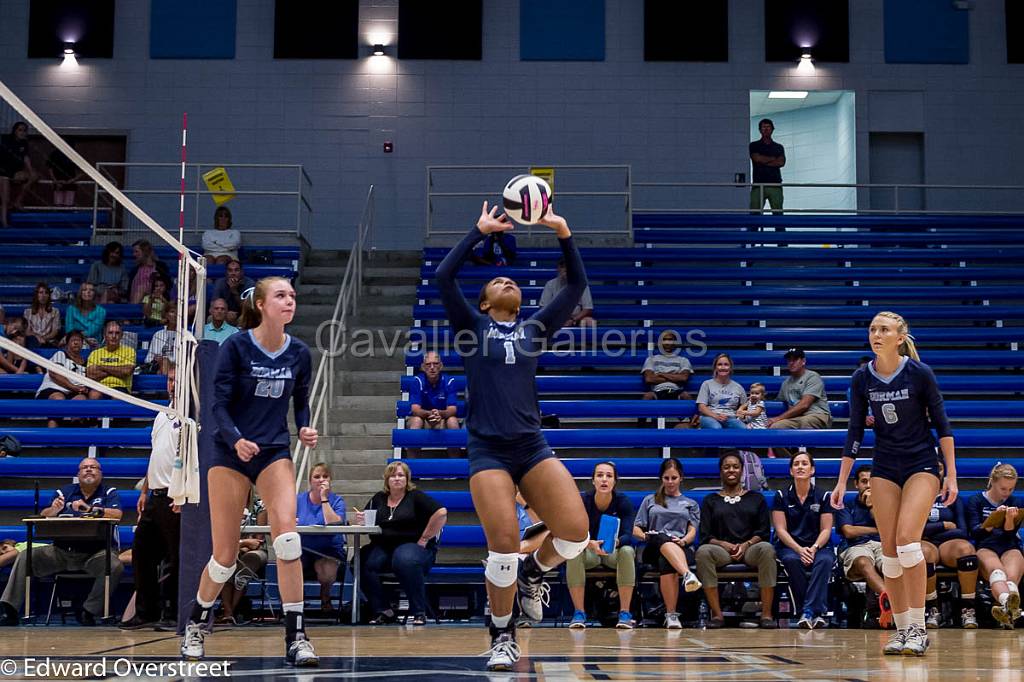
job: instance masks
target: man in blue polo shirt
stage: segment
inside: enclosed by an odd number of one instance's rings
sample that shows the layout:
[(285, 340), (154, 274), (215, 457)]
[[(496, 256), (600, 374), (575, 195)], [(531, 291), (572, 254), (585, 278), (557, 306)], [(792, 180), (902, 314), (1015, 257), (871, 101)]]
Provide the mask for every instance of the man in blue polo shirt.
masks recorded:
[(849, 504), (835, 513), (835, 525), (843, 540), (840, 546), (839, 556), (845, 577), (851, 581), (865, 580), (868, 590), (867, 597), (867, 625), (875, 626), (880, 615), (879, 596), (885, 590), (884, 581), (881, 574), (882, 548), (875, 521), (869, 504), (871, 467), (863, 464), (855, 472), (855, 487), (858, 494), (857, 499), (853, 504)]
[[(443, 375), (443, 365), (437, 352), (427, 352), (421, 365), (422, 373), (414, 377), (414, 384), (409, 394), (410, 408), (410, 415), (407, 420), (407, 429), (460, 429), (459, 421), (457, 417), (457, 392), (454, 386), (454, 378)], [(449, 455), (461, 456), (460, 448), (448, 448)], [(409, 454), (415, 456), (419, 454), (419, 449), (409, 448)]]
[[(97, 618), (103, 615), (104, 592), (105, 543), (95, 539), (57, 541), (53, 545), (32, 549), (32, 575), (39, 577), (70, 571), (83, 571), (95, 577), (92, 589), (84, 603), (84, 609), (77, 616), (81, 625), (95, 625)], [(56, 490), (50, 505), (41, 512), (42, 516), (49, 518), (60, 516), (86, 517), (122, 519), (122, 510), (118, 492), (113, 486), (103, 486), (101, 465), (97, 459), (85, 458), (79, 464), (77, 482), (66, 485)], [(24, 606), (24, 594), (27, 565), (27, 552), (21, 552), (17, 558), (0, 602), (4, 614), (0, 624), (13, 625), (18, 623), (18, 610)], [(118, 584), (123, 570), (115, 547), (111, 557), (111, 589)]]

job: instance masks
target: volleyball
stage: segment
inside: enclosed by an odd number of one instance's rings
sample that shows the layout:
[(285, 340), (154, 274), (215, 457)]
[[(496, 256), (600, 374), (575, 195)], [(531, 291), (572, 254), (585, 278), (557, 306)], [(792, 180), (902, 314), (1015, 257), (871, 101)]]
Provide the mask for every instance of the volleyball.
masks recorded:
[(552, 200), (552, 191), (548, 183), (543, 179), (537, 176), (524, 174), (512, 178), (506, 185), (503, 191), (503, 204), (505, 213), (516, 222), (529, 225), (538, 223), (548, 211)]

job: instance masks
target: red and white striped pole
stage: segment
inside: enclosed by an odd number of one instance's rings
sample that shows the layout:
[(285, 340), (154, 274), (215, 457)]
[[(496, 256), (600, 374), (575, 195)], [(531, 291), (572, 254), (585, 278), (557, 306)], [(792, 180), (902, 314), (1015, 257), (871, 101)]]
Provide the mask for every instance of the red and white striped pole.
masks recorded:
[[(181, 159), (180, 197), (179, 218), (179, 241), (183, 246), (184, 242), (183, 234), (184, 232), (184, 215), (186, 160), (187, 136), (187, 112), (183, 113), (182, 134)], [(179, 257), (183, 257), (182, 253)]]

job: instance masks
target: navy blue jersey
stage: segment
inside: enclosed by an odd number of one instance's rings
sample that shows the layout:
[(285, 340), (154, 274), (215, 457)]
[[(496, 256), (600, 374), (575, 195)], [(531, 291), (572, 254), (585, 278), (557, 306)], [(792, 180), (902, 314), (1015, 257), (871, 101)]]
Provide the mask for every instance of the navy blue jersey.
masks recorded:
[[(784, 512), (786, 520), (786, 529), (797, 543), (805, 547), (815, 543), (821, 531), (821, 518), (823, 514), (831, 515), (834, 513), (830, 503), (831, 490), (819, 493), (812, 484), (805, 500), (802, 504), (792, 484), (786, 491), (778, 491), (774, 497), (772, 508), (773, 512)], [(776, 544), (782, 547), (782, 542), (776, 537)]]
[(993, 529), (985, 529), (981, 526), (987, 518), (1001, 506), (1023, 508), (1024, 504), (1024, 498), (1012, 495), (1002, 503), (995, 503), (989, 500), (986, 492), (979, 492), (968, 500), (965, 506), (965, 515), (967, 528), (978, 549), (989, 549), (999, 554), (1012, 549), (1020, 549), (1020, 541), (1016, 530), (1006, 531), (1003, 526)]
[(442, 373), (438, 377), (437, 383), (432, 385), (424, 374), (417, 375), (409, 394), (409, 401), (411, 405), (419, 405), (422, 410), (431, 410), (435, 409), (442, 411), (457, 404), (457, 391), (454, 384), (454, 377), (449, 377)]
[(493, 320), (465, 298), (455, 278), (456, 272), (484, 236), (475, 226), (466, 237), (448, 253), (436, 270), (437, 283), (454, 334), (467, 330), (472, 333), (456, 337), (456, 349), (463, 357), (467, 381), (467, 404), (466, 427), (471, 436), (492, 440), (505, 440), (540, 433), (540, 416), (535, 381), (539, 355), (545, 343), (567, 320), (588, 283), (581, 258), (572, 238), (558, 240), (567, 265), (567, 284), (550, 303), (537, 311), (529, 318), (506, 323)]
[[(98, 507), (104, 509), (121, 509), (121, 503), (117, 489), (112, 486), (105, 485), (101, 479), (100, 485), (88, 497), (84, 494), (79, 484), (69, 484), (56, 489), (50, 504), (58, 498), (63, 500), (64, 506), (57, 516), (70, 516), (79, 517), (83, 516), (84, 512), (72, 509), (72, 503), (79, 500), (83, 500), (91, 507)], [(54, 542), (56, 546), (74, 552), (92, 553), (105, 549), (106, 545), (102, 540), (90, 539), (67, 539)], [(118, 537), (115, 531), (114, 538), (114, 547), (118, 546)]]
[(875, 457), (902, 458), (912, 460), (925, 453), (935, 454), (936, 441), (931, 431), (933, 427), (941, 438), (953, 435), (944, 408), (943, 399), (932, 371), (927, 365), (904, 356), (899, 367), (891, 377), (881, 377), (875, 370), (873, 361), (855, 371), (852, 378), (849, 426), (843, 457), (857, 458), (863, 438), (868, 407), (875, 416)]
[[(968, 539), (967, 524), (962, 499), (958, 497), (951, 507), (947, 507), (942, 501), (941, 495), (936, 498), (930, 511), (922, 536), (937, 546), (942, 543), (953, 539)], [(956, 528), (947, 528), (946, 523), (953, 523)]]
[(289, 399), (294, 399), (295, 421), (298, 428), (309, 426), (310, 414), (308, 402), (311, 372), (311, 357), (307, 346), (301, 341), (286, 334), (285, 343), (277, 352), (271, 353), (262, 348), (250, 330), (230, 336), (221, 346), (217, 366), (213, 411), (216, 421), (216, 436), (231, 449), (241, 437), (262, 447), (289, 445), (290, 437), (287, 416)]
[(854, 538), (847, 538), (842, 535), (842, 527), (847, 525), (877, 528), (876, 523), (870, 509), (863, 505), (859, 499), (854, 502), (835, 512), (834, 525), (843, 538), (840, 548), (840, 552), (850, 547), (863, 544), (869, 541), (880, 541), (880, 537), (877, 533), (859, 536)]

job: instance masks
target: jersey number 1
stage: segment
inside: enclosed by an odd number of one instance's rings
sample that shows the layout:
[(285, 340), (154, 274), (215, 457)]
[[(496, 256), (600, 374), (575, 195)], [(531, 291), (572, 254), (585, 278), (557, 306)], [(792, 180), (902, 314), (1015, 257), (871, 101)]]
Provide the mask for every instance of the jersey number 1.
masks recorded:
[(503, 343), (506, 355), (505, 356), (505, 364), (516, 364), (516, 359), (514, 349), (514, 345), (512, 341), (506, 341)]

